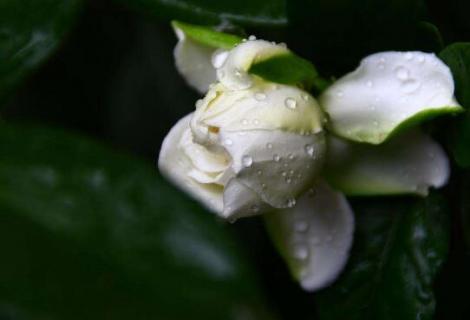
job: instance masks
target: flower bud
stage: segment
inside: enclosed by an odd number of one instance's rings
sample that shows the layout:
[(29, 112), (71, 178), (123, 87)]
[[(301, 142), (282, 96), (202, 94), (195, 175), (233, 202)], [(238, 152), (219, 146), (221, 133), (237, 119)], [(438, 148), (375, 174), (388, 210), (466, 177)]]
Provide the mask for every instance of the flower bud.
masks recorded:
[(196, 104), (196, 111), (183, 119), (171, 130), (163, 143), (159, 161), (160, 171), (211, 209), (224, 217), (232, 219), (261, 213), (271, 208), (284, 208), (294, 206), (298, 197), (311, 186), (321, 169), (325, 153), (325, 138), (322, 128), (323, 116), (315, 99), (306, 92), (296, 87), (272, 83), (246, 73), (253, 61), (287, 49), (283, 47), (257, 40), (244, 42), (228, 52), (217, 53), (226, 57), (214, 57), (219, 82), (211, 86), (205, 97)]

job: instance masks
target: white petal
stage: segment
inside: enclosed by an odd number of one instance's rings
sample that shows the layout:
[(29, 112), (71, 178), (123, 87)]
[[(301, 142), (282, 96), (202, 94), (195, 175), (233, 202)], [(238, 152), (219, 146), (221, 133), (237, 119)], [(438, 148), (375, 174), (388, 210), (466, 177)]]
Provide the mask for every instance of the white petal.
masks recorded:
[(348, 142), (339, 138), (329, 137), (326, 167), (328, 180), (333, 186), (349, 195), (372, 195), (405, 194), (410, 193), (426, 195), (430, 187), (441, 187), (447, 182), (450, 170), (447, 156), (441, 147), (429, 137), (417, 131), (407, 132), (393, 138), (382, 145), (376, 146)]
[(173, 127), (164, 140), (161, 149), (158, 162), (158, 166), (161, 173), (181, 189), (185, 191), (201, 202), (209, 209), (220, 214), (223, 209), (223, 187), (212, 183), (202, 183), (195, 178), (194, 173), (195, 168), (193, 163), (189, 157), (185, 154), (183, 145), (189, 142), (181, 139), (190, 132), (189, 122), (193, 114), (191, 113), (182, 119)]
[(305, 290), (312, 291), (323, 288), (335, 280), (347, 262), (353, 238), (354, 224), (354, 215), (345, 197), (341, 194), (330, 189), (326, 184), (322, 183), (315, 190), (315, 195), (309, 192), (300, 198), (296, 206), (290, 209), (285, 209), (265, 215), (267, 226), (272, 238), (289, 266), (292, 274), (300, 283)]
[(201, 93), (205, 93), (207, 91), (210, 84), (216, 81), (216, 71), (212, 64), (212, 56), (216, 50), (215, 48), (195, 42), (190, 38), (186, 36), (182, 30), (175, 27), (175, 32), (178, 38), (178, 42), (175, 48), (174, 53), (175, 61), (177, 69), (189, 85), (197, 90)]
[(257, 193), (261, 199), (270, 205), (277, 208), (283, 208), (291, 206), (294, 199), (311, 186), (312, 182), (318, 175), (322, 167), (325, 153), (325, 140), (323, 131), (316, 134), (303, 135), (277, 130), (264, 130), (230, 131), (220, 130), (220, 137), (232, 159), (231, 167), (240, 182)]
[(242, 184), (239, 180), (234, 178), (230, 180), (224, 191), (224, 209), (222, 215), (223, 217), (232, 221), (242, 217), (257, 215), (265, 212), (271, 208), (268, 205), (262, 201), (255, 191)]
[(341, 78), (325, 91), (320, 99), (320, 103), (331, 119), (330, 127), (335, 134), (354, 141), (378, 144), (384, 141), (393, 133), (402, 127), (410, 125), (427, 118), (441, 114), (461, 111), (461, 109), (454, 97), (454, 83), (449, 68), (433, 54), (418, 52), (384, 52), (371, 55), (362, 60), (360, 66), (353, 72)]

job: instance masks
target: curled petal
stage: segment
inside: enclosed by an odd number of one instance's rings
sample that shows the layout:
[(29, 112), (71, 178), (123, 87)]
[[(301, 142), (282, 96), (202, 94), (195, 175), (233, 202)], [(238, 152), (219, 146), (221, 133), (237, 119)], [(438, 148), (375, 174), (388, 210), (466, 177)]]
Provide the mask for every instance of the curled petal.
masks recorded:
[(400, 129), (410, 126), (428, 118), (447, 113), (454, 113), (462, 110), (454, 98), (454, 83), (449, 68), (433, 54), (418, 52), (383, 52), (371, 55), (362, 60), (360, 66), (353, 72), (341, 78), (325, 91), (320, 98), (320, 103), (331, 119), (330, 129), (336, 134), (346, 139), (374, 144), (380, 144)]
[(194, 161), (185, 153), (186, 148), (185, 144), (193, 143), (190, 138), (182, 139), (186, 135), (190, 137), (190, 130), (189, 123), (193, 114), (191, 113), (180, 120), (171, 130), (164, 140), (161, 149), (159, 156), (158, 165), (160, 172), (177, 186), (204, 204), (209, 209), (217, 213), (221, 213), (223, 209), (223, 187), (213, 183), (204, 172), (195, 169)]
[(254, 80), (252, 76), (247, 72), (254, 63), (265, 60), (271, 57), (288, 53), (290, 51), (283, 46), (277, 45), (267, 41), (261, 40), (254, 40), (241, 43), (230, 51), (225, 61), (217, 71), (217, 77), (224, 86), (233, 90), (243, 90), (251, 87)]
[(298, 280), (305, 290), (314, 291), (322, 288), (334, 281), (346, 264), (353, 238), (354, 224), (354, 215), (345, 197), (340, 193), (334, 191), (322, 182), (315, 190), (315, 194), (308, 192), (300, 198), (296, 206), (289, 209), (277, 210), (276, 212), (265, 215), (266, 224), (271, 237), (288, 264), (294, 278)]
[(328, 146), (326, 172), (327, 179), (334, 187), (349, 195), (377, 195), (400, 194), (413, 194), (426, 195), (430, 187), (441, 187), (447, 182), (450, 171), (447, 156), (441, 147), (428, 136), (416, 130), (411, 132), (407, 132), (395, 137), (381, 145), (377, 146), (354, 143), (330, 136), (328, 140)]
[(216, 81), (216, 72), (212, 64), (212, 57), (216, 50), (218, 49), (195, 41), (190, 38), (180, 29), (174, 25), (175, 32), (178, 38), (178, 42), (174, 50), (175, 63), (178, 71), (185, 79), (187, 83), (201, 93), (207, 92), (210, 84)]

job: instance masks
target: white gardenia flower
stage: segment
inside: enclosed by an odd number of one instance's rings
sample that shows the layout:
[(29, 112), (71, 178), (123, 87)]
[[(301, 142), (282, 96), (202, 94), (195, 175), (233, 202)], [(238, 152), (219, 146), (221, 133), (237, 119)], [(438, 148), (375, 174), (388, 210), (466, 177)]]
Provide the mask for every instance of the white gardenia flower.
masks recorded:
[[(453, 80), (448, 68), (434, 55), (417, 52), (391, 52), (379, 53), (366, 58), (356, 71), (340, 79), (323, 93), (319, 99), (320, 103), (307, 92), (298, 87), (270, 82), (247, 72), (254, 62), (290, 52), (286, 47), (261, 40), (247, 40), (227, 51), (192, 43), (192, 39), (178, 31), (180, 42), (175, 51), (177, 66), (191, 84), (201, 92), (209, 88), (204, 98), (196, 103), (196, 110), (179, 121), (164, 140), (158, 162), (161, 173), (218, 215), (229, 220), (264, 213), (268, 229), (277, 247), (288, 263), (293, 275), (306, 290), (314, 291), (327, 285), (335, 279), (346, 263), (352, 242), (354, 223), (353, 213), (343, 193), (355, 195), (411, 194), (426, 195), (430, 187), (442, 187), (449, 177), (448, 159), (441, 147), (417, 129), (398, 134), (398, 130), (428, 116), (461, 110), (453, 95)], [(211, 61), (213, 69), (200, 73), (190, 66), (203, 58), (204, 67)]]
[(217, 70), (218, 82), (211, 87), (205, 97), (196, 104), (196, 111), (183, 119), (174, 127), (163, 143), (159, 164), (161, 171), (212, 210), (225, 218), (234, 219), (263, 212), (270, 208), (285, 208), (294, 206), (296, 199), (310, 187), (321, 170), (325, 154), (325, 135), (322, 126), (324, 117), (315, 99), (306, 92), (296, 87), (272, 83), (248, 75), (246, 71), (255, 55), (279, 49), (279, 47), (265, 41), (248, 41), (239, 45), (227, 55), (222, 67)]

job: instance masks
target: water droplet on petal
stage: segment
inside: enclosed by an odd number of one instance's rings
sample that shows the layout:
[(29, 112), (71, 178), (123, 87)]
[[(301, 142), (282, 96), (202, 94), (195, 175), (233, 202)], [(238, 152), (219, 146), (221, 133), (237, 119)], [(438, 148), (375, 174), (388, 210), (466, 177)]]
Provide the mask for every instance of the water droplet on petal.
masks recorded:
[(287, 206), (287, 207), (291, 208), (295, 206), (296, 204), (296, 200), (293, 198), (289, 198), (291, 199), (288, 199), (286, 204)]
[(398, 80), (399, 79), (400, 81), (404, 81), (408, 79), (409, 77), (409, 73), (408, 69), (405, 68), (400, 66), (395, 69), (395, 74)]
[(251, 211), (255, 213), (259, 212), (260, 208), (258, 207), (260, 206), (254, 205), (251, 206)]
[(421, 87), (421, 82), (418, 81), (413, 79), (409, 79), (409, 80), (403, 82), (402, 87), (403, 91), (408, 94), (415, 92)]
[(243, 125), (248, 125), (248, 123), (249, 123), (247, 119), (242, 119), (241, 122)]
[(229, 146), (231, 146), (233, 143), (234, 142), (230, 139), (228, 138), (224, 140), (224, 145)]
[(262, 175), (262, 171), (260, 170), (258, 170), (257, 173), (258, 175)]
[(302, 97), (302, 98), (304, 101), (308, 101), (309, 100), (309, 96), (307, 94), (303, 94)]
[(306, 144), (304, 148), (306, 153), (311, 157), (313, 157), (315, 152), (315, 149), (313, 145), (311, 144)]
[(417, 61), (420, 63), (424, 63), (425, 59), (426, 58), (422, 55), (420, 55), (419, 57), (418, 55)]
[(252, 121), (254, 125), (259, 125), (259, 123), (260, 123), (258, 119), (253, 119), (253, 121)]
[(279, 162), (281, 158), (280, 157), (279, 155), (275, 154), (273, 155), (273, 159), (275, 162)]
[(253, 158), (251, 156), (247, 155), (246, 155), (242, 157), (242, 163), (244, 167), (249, 167), (251, 166), (253, 162)]
[(288, 157), (289, 160), (293, 160), (295, 157), (293, 154), (289, 154)]
[(341, 91), (339, 91), (335, 94), (339, 97), (343, 97), (344, 95), (343, 91), (339, 90)]
[(266, 147), (269, 149), (272, 149), (273, 147), (272, 143), (267, 143)]
[(373, 85), (372, 81), (367, 81), (366, 84), (367, 87), (371, 88)]
[(256, 36), (252, 35), (251, 34), (248, 38), (248, 40), (252, 41), (257, 39)]
[(285, 101), (285, 106), (289, 109), (293, 110), (296, 109), (297, 105), (297, 101), (295, 99), (291, 98), (286, 98)]

